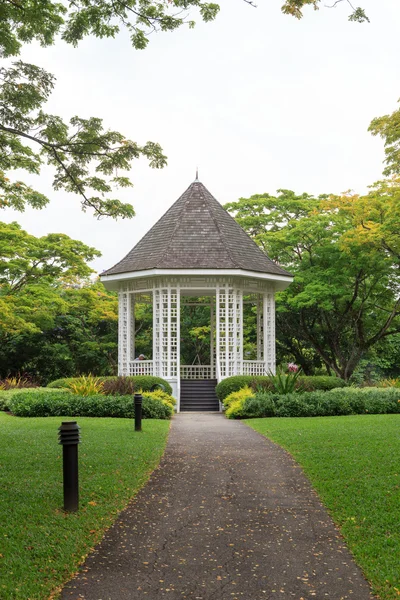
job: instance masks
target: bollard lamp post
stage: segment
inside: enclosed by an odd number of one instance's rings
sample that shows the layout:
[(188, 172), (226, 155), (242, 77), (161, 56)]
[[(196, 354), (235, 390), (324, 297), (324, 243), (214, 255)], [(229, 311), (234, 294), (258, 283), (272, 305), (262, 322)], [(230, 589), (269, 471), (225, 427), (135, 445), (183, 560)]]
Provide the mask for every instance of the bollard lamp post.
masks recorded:
[(135, 425), (135, 431), (142, 431), (142, 425), (141, 427), (142, 417), (142, 394), (136, 393), (134, 395), (134, 403)]
[(59, 442), (63, 447), (63, 479), (64, 501), (64, 510), (68, 512), (74, 512), (78, 510), (79, 496), (78, 473), (78, 445), (80, 441), (80, 428), (75, 420), (68, 422), (63, 422), (59, 428)]

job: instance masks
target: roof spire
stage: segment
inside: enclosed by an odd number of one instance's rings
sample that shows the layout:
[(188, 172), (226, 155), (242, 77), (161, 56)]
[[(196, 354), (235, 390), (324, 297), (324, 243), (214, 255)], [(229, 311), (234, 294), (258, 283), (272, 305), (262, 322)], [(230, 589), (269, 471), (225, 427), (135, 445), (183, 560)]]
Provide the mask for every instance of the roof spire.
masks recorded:
[(196, 177), (195, 181), (196, 181), (200, 180), (198, 178), (198, 167), (196, 167)]

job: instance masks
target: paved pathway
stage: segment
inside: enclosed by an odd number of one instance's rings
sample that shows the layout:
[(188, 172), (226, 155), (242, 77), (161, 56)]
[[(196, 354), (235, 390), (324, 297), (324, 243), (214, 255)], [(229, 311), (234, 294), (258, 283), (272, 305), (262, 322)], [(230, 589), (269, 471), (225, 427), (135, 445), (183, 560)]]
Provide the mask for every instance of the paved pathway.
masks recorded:
[(152, 600), (164, 598), (171, 600), (291, 600), (371, 600), (369, 587), (351, 557), (333, 524), (301, 470), (287, 453), (238, 421), (229, 421), (219, 414), (186, 413), (174, 417), (167, 449), (160, 467), (106, 535), (102, 542), (88, 558), (80, 574), (63, 589), (62, 600)]

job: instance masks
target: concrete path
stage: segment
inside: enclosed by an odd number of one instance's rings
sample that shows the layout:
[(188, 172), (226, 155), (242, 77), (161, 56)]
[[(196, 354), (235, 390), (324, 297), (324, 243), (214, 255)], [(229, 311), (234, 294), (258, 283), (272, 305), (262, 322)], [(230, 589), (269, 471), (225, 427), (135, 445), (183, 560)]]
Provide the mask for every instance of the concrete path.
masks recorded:
[(154, 600), (159, 598), (202, 600), (348, 600), (371, 600), (369, 587), (345, 546), (333, 524), (301, 470), (287, 453), (238, 421), (229, 421), (219, 414), (184, 413), (174, 417), (167, 449), (160, 467), (106, 535), (102, 542), (88, 558), (79, 575), (64, 588), (61, 600)]

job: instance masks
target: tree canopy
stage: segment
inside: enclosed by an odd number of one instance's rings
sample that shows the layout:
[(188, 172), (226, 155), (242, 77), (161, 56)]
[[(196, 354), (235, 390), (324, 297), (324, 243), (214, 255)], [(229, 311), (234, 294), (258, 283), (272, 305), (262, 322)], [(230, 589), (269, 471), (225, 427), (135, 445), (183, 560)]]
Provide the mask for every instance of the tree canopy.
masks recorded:
[(363, 356), (379, 341), (400, 332), (400, 245), (398, 232), (400, 228), (400, 180), (379, 182), (366, 196), (349, 195), (313, 197), (307, 194), (299, 195), (287, 190), (279, 190), (277, 196), (262, 194), (225, 205), (241, 225), (272, 258), (281, 263), (295, 275), (294, 282), (288, 289), (278, 295), (277, 324), (288, 342), (287, 349), (295, 354), (296, 348), (290, 346), (290, 340), (296, 340), (297, 345), (313, 348), (328, 368), (344, 379), (349, 379)]

